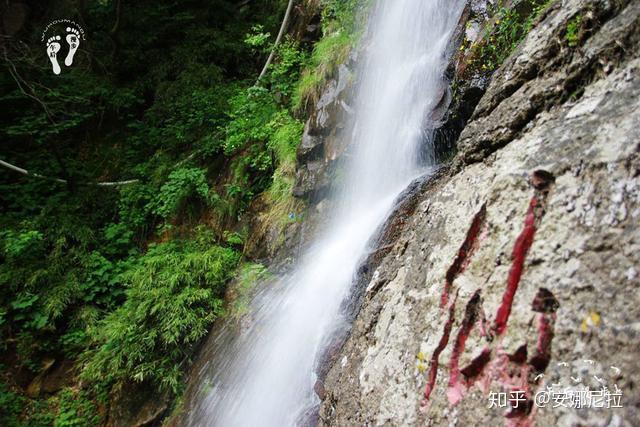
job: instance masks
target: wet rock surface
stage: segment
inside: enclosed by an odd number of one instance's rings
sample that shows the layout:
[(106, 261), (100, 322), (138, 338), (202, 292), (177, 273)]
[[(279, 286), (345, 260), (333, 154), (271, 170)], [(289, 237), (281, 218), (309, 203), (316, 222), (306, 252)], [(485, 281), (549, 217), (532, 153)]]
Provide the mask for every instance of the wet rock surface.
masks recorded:
[(451, 82), (446, 106), (447, 110), (440, 119), (440, 126), (436, 126), (433, 141), (436, 159), (440, 161), (449, 157), (451, 152), (455, 151), (456, 142), (489, 84), (490, 71), (484, 70), (469, 66), (469, 59), (473, 54), (473, 43), (480, 39), (481, 35), (487, 27), (491, 15), (488, 10), (487, 0), (475, 0), (467, 3), (448, 48), (450, 59), (446, 74), (447, 80)]
[(41, 373), (34, 378), (28, 386), (26, 390), (29, 397), (36, 397), (40, 395), (58, 392), (63, 388), (72, 384), (75, 378), (74, 361), (67, 359), (60, 360), (48, 359)]
[(345, 150), (348, 139), (339, 137), (345, 126), (346, 120), (352, 111), (348, 103), (352, 89), (353, 75), (353, 59), (338, 67), (337, 75), (326, 84), (310, 116), (305, 125), (303, 136), (297, 152), (297, 165), (296, 184), (292, 193), (297, 197), (306, 198), (314, 202), (322, 200), (327, 194), (331, 180), (332, 169)]
[(110, 409), (108, 418), (105, 423), (105, 427), (140, 427), (156, 425), (160, 425), (160, 421), (166, 413), (170, 401), (169, 396), (165, 395), (158, 396), (156, 392), (145, 384), (137, 384), (129, 383), (113, 396), (110, 402)]
[[(395, 229), (394, 237), (379, 244), (385, 250), (367, 274), (361, 305), (350, 334), (323, 382), (319, 425), (359, 425), (640, 425), (637, 358), (640, 341), (640, 303), (637, 292), (640, 281), (640, 45), (640, 1), (567, 1), (553, 5), (505, 64), (494, 75), (486, 92), (461, 135), (451, 169), (442, 172), (420, 191), (414, 208)], [(591, 389), (621, 389), (621, 407), (612, 409), (536, 406), (533, 401), (535, 394), (554, 384), (577, 386), (572, 377)], [(490, 392), (524, 391), (519, 407), (490, 408)], [(578, 15), (584, 16), (580, 46), (569, 48), (565, 36), (567, 24)]]

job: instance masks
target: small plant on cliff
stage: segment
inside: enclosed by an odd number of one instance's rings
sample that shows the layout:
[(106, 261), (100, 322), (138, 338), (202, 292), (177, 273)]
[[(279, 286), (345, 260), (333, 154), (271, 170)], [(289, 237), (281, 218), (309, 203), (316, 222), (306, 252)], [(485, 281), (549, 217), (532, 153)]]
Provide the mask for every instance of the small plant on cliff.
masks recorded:
[(551, 5), (551, 0), (522, 0), (515, 2), (508, 7), (499, 6), (494, 14), (495, 18), (493, 25), (487, 27), (484, 35), (473, 47), (473, 57), (471, 61), (476, 67), (486, 71), (492, 71), (502, 64), (529, 32), (537, 18)]
[(579, 40), (579, 36), (582, 19), (580, 15), (575, 16), (567, 25), (566, 33), (565, 37), (570, 47), (577, 47)]
[(302, 109), (307, 108), (317, 101), (319, 96), (320, 86), (335, 73), (339, 65), (345, 62), (351, 50), (353, 42), (352, 35), (348, 34), (345, 30), (340, 29), (333, 33), (325, 35), (315, 46), (307, 67), (303, 73), (294, 96), (294, 104), (297, 108)]
[(302, 202), (293, 196), (293, 189), (295, 181), (296, 150), (303, 132), (303, 123), (286, 114), (280, 114), (271, 125), (276, 129), (267, 146), (276, 159), (277, 167), (273, 174), (271, 184), (265, 193), (265, 200), (269, 206), (262, 218), (265, 227), (274, 227), (280, 235), (284, 228), (290, 221), (290, 215), (296, 216), (301, 210)]
[(228, 316), (239, 317), (248, 312), (251, 293), (258, 282), (268, 279), (271, 275), (263, 265), (255, 263), (245, 263), (239, 267), (239, 273), (236, 278), (235, 283), (232, 284), (230, 291), (232, 295), (232, 300), (230, 304)]
[(303, 110), (309, 107), (318, 100), (320, 90), (323, 84), (334, 75), (340, 64), (345, 63), (353, 46), (357, 41), (359, 37), (358, 27), (364, 15), (362, 12), (368, 8), (370, 1), (348, 0), (327, 0), (324, 5), (322, 15), (323, 38), (315, 44), (312, 53), (298, 83), (293, 102), (295, 109)]

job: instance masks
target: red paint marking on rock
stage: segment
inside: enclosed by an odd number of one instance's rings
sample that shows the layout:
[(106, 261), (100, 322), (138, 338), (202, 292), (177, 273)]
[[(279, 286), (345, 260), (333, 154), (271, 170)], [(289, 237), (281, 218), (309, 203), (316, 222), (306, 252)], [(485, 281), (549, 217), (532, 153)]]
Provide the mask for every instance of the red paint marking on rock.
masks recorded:
[(476, 378), (480, 376), (491, 359), (491, 350), (489, 347), (485, 347), (478, 356), (477, 356), (465, 367), (460, 370), (460, 371), (466, 378), (469, 385), (472, 385)]
[(465, 385), (460, 378), (459, 361), (460, 357), (464, 351), (466, 342), (477, 319), (478, 315), (479, 306), (481, 302), (480, 291), (476, 291), (467, 304), (465, 311), (465, 315), (455, 341), (450, 361), (449, 369), (450, 375), (447, 392), (449, 403), (455, 405), (462, 399), (465, 389)]
[(446, 273), (445, 280), (445, 285), (441, 297), (441, 309), (447, 305), (452, 285), (457, 276), (464, 272), (467, 267), (474, 252), (477, 248), (480, 235), (486, 219), (486, 205), (483, 204), (478, 212), (476, 213), (468, 230), (464, 241), (458, 251), (456, 257)]
[(512, 255), (512, 264), (508, 275), (507, 286), (502, 298), (502, 302), (498, 310), (495, 318), (494, 329), (498, 335), (502, 335), (505, 331), (512, 308), (513, 301), (521, 279), (527, 254), (533, 243), (536, 230), (536, 209), (539, 203), (538, 199), (534, 196), (530, 202), (528, 211), (526, 215), (524, 228), (518, 237), (513, 248)]
[(448, 319), (444, 327), (443, 333), (437, 346), (432, 356), (427, 378), (427, 382), (424, 393), (424, 398), (421, 404), (422, 410), (426, 409), (430, 396), (435, 386), (439, 364), (439, 357), (441, 353), (446, 347), (448, 343), (455, 318), (455, 306), (457, 298), (457, 292), (450, 304), (448, 310), (449, 314)]
[(553, 294), (547, 288), (540, 288), (537, 293), (532, 304), (532, 310), (538, 312), (537, 319), (537, 325), (538, 337), (536, 345), (536, 353), (531, 359), (529, 363), (537, 372), (541, 372), (545, 371), (549, 363), (551, 356), (551, 344), (554, 334), (554, 328), (556, 317), (556, 312), (559, 307), (559, 303)]

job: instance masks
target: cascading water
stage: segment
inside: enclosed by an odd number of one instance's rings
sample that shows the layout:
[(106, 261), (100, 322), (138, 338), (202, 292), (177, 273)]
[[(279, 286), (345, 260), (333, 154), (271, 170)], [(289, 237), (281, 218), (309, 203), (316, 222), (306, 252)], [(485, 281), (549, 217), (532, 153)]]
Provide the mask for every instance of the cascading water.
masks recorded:
[(411, 180), (425, 172), (425, 162), (420, 162), (420, 154), (432, 137), (428, 118), (443, 96), (443, 75), (446, 64), (446, 48), (464, 5), (464, 0), (378, 0), (373, 8), (357, 74), (358, 82), (351, 126), (343, 136), (350, 139), (349, 158), (345, 163), (345, 174), (342, 185), (335, 195), (335, 208), (328, 226), (304, 255), (292, 273), (274, 285), (266, 287), (254, 297), (251, 308), (251, 325), (236, 336), (229, 330), (222, 330), (208, 345), (215, 347), (210, 378), (203, 370), (200, 389), (191, 405), (187, 420), (190, 425), (239, 426), (291, 426), (319, 402), (313, 390), (317, 360), (335, 332), (346, 323), (340, 306), (349, 294), (356, 268), (366, 253), (368, 242), (390, 213), (395, 199)]

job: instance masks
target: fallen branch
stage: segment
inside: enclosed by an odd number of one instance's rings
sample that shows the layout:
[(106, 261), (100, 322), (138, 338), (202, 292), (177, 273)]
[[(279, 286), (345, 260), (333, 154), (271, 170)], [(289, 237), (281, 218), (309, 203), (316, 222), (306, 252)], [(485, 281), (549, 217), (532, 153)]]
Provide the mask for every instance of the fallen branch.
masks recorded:
[[(19, 173), (28, 176), (40, 179), (43, 179), (61, 183), (68, 183), (68, 180), (54, 177), (50, 177), (32, 172), (9, 163), (4, 161), (0, 160), (0, 165)], [(114, 187), (136, 183), (137, 183), (141, 180), (135, 179), (130, 180), (118, 181), (111, 181), (91, 183), (91, 182), (81, 184), (85, 185), (90, 185), (104, 187)]]
[(280, 28), (273, 47), (265, 64), (256, 82), (257, 86), (266, 73), (268, 68), (272, 61), (276, 50), (288, 25), (288, 23), (291, 12), (293, 6), (294, 0), (289, 0), (285, 14)]

